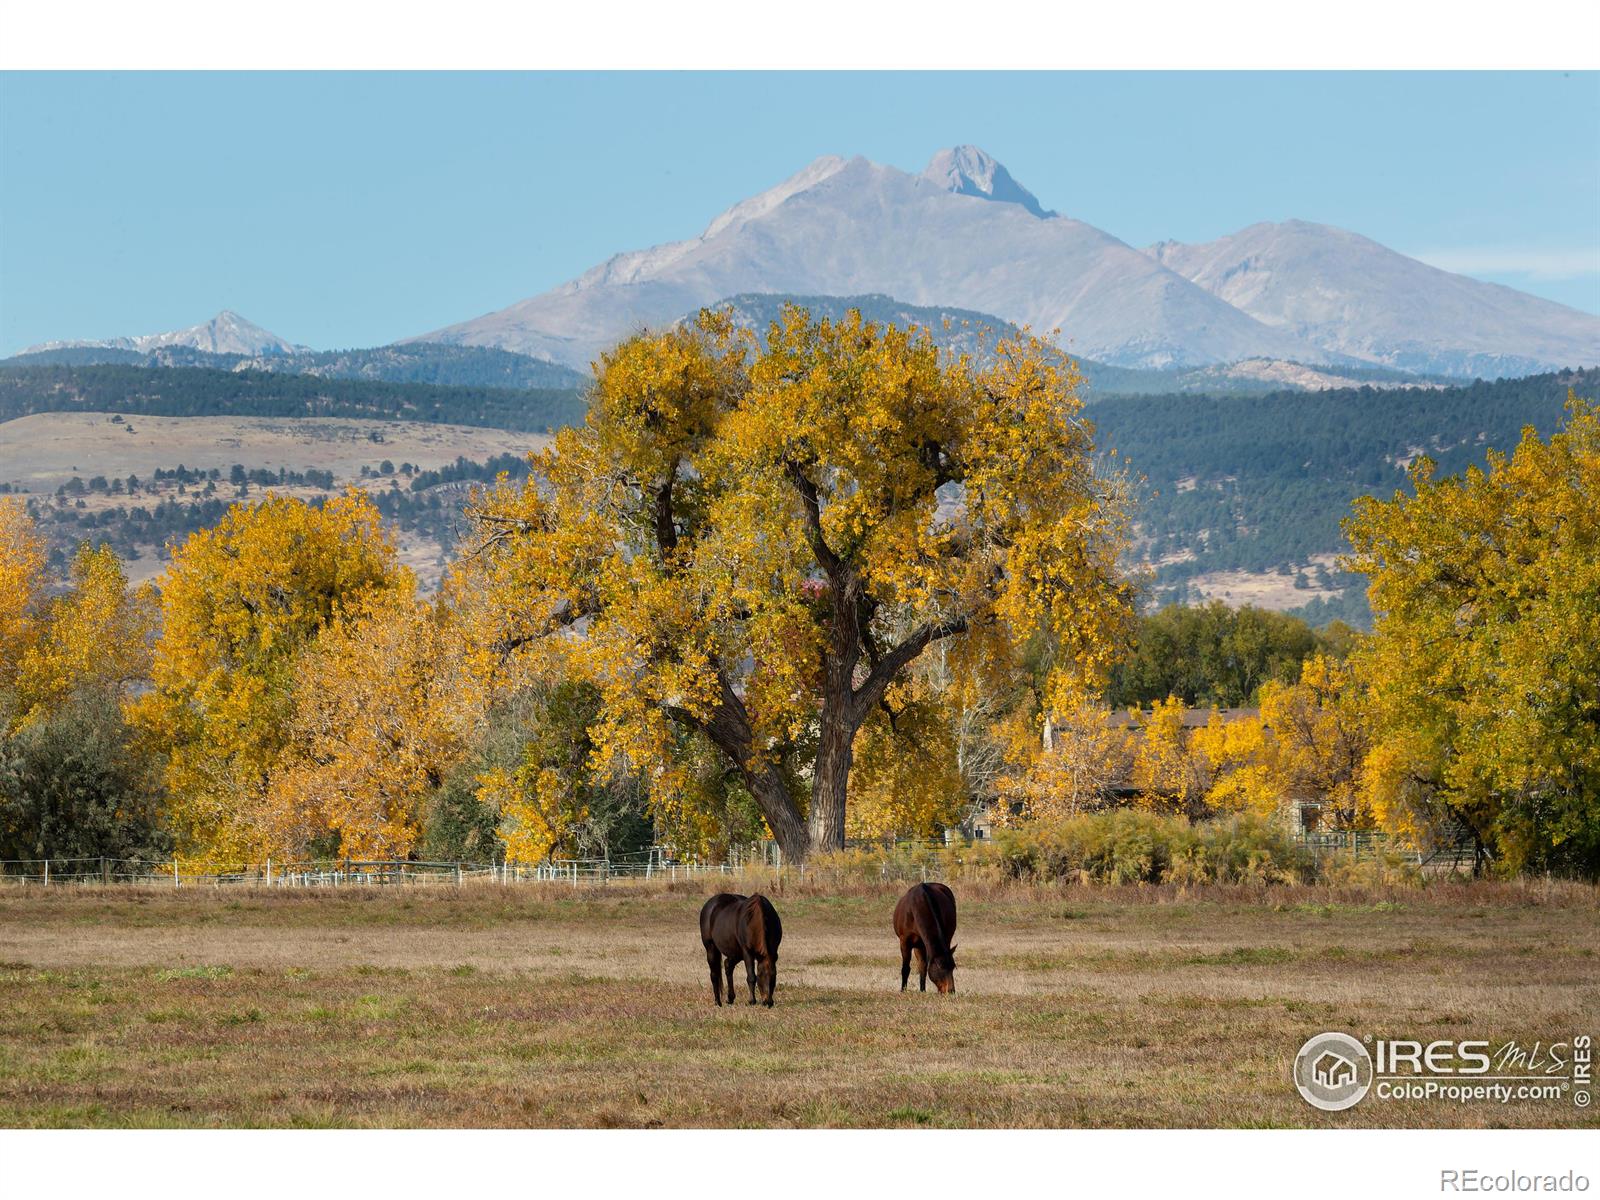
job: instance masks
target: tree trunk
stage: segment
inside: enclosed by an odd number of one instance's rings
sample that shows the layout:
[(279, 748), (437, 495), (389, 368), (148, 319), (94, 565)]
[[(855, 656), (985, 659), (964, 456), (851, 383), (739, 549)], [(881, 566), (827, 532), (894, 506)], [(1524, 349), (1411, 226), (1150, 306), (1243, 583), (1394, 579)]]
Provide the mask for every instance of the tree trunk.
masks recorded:
[(781, 774), (775, 767), (768, 765), (758, 772), (746, 771), (745, 779), (786, 861), (803, 862), (812, 848), (812, 840)]
[(840, 716), (830, 720), (824, 717), (814, 770), (813, 793), (809, 817), (810, 841), (814, 850), (838, 850), (844, 848), (846, 800), (849, 776), (853, 755), (853, 741), (855, 730), (849, 722)]
[(824, 664), (819, 743), (814, 767), (812, 799), (809, 816), (810, 839), (813, 850), (842, 850), (844, 846), (845, 812), (854, 737), (861, 721), (856, 711), (855, 670), (863, 649), (858, 610), (859, 583), (853, 571), (837, 567), (830, 575), (832, 598), (828, 652)]

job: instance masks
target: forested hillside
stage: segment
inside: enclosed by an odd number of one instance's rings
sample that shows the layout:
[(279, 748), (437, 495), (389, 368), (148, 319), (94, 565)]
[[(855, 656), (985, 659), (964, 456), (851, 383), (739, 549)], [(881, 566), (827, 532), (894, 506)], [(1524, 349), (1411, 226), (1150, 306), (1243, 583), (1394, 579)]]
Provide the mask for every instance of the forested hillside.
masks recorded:
[(419, 383), (398, 383), (263, 372), (100, 364), (83, 366), (0, 366), (0, 422), (41, 412), (90, 411), (159, 416), (347, 417), (386, 418), (474, 425), (521, 431), (542, 431), (567, 425), (582, 418), (581, 394), (574, 388), (507, 389), (500, 387), (445, 387)]
[[(1248, 397), (1166, 396), (1106, 398), (1092, 409), (1099, 447), (1130, 459), (1132, 472), (1141, 477), (1139, 519), (1146, 558), (1166, 561), (1157, 572), (1158, 595), (1182, 599), (1185, 581), (1212, 571), (1300, 571), (1313, 557), (1343, 550), (1340, 523), (1358, 494), (1387, 495), (1406, 486), (1405, 466), (1424, 452), (1438, 463), (1440, 473), (1455, 473), (1483, 460), (1487, 448), (1512, 448), (1527, 424), (1547, 435), (1560, 426), (1569, 389), (1590, 398), (1600, 392), (1600, 371), (1590, 369), (1441, 389), (1376, 390), (1368, 388)], [(1359, 611), (1323, 606), (1310, 615), (1360, 617)]]
[[(1442, 389), (1353, 389), (1246, 396), (1169, 395), (1104, 397), (1090, 409), (1101, 451), (1129, 459), (1139, 483), (1139, 554), (1155, 564), (1155, 598), (1192, 601), (1215, 592), (1205, 577), (1218, 572), (1276, 573), (1307, 592), (1303, 614), (1316, 625), (1336, 617), (1365, 624), (1365, 596), (1331, 562), (1345, 547), (1340, 525), (1356, 495), (1390, 493), (1407, 485), (1404, 467), (1424, 452), (1450, 473), (1482, 460), (1488, 447), (1511, 447), (1526, 424), (1547, 435), (1559, 426), (1569, 388), (1584, 396), (1600, 395), (1600, 371), (1589, 369)], [(523, 431), (560, 427), (582, 418), (581, 393), (559, 389), (450, 388), (281, 374), (104, 365), (0, 368), (0, 420), (49, 411), (98, 411), (136, 415), (343, 416), (421, 420)], [(198, 526), (209, 498), (168, 499), (136, 528), (116, 529), (117, 515), (83, 513), (76, 519), (99, 522), (113, 542), (125, 548)], [(446, 498), (430, 497), (424, 507), (411, 500), (389, 500), (414, 514), (446, 546), (455, 517)], [(433, 481), (492, 476), (494, 467), (463, 466)]]
[(587, 377), (571, 368), (495, 348), (413, 343), (361, 349), (246, 355), (210, 352), (187, 346), (166, 346), (147, 351), (105, 346), (66, 346), (20, 354), (2, 362), (0, 366), (83, 366), (103, 364), (150, 367), (200, 368), (234, 372), (247, 370), (393, 383), (420, 383), (451, 387), (529, 389), (568, 389), (581, 386)]

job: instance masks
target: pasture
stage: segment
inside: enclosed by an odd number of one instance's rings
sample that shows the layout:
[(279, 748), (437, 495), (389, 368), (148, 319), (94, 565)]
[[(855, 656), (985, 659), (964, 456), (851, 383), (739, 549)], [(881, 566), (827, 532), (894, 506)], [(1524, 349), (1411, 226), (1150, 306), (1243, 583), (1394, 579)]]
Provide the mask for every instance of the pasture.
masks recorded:
[(962, 887), (956, 995), (899, 991), (899, 956), (889, 918), (901, 888), (771, 889), (784, 926), (775, 1008), (714, 1008), (696, 917), (710, 887), (640, 883), (578, 891), (558, 885), (320, 890), (11, 889), (0, 894), (0, 1126), (1103, 1126), (1593, 1126), (1597, 1118), (1567, 1102), (1451, 1104), (1368, 1100), (1338, 1115), (1308, 1108), (1288, 1081), (1293, 1055), (1307, 1036), (1332, 1028), (1387, 1037), (1554, 1040), (1593, 1028), (1600, 1005), (1600, 907), (1594, 887), (1553, 884), (1436, 884), (1426, 889)]

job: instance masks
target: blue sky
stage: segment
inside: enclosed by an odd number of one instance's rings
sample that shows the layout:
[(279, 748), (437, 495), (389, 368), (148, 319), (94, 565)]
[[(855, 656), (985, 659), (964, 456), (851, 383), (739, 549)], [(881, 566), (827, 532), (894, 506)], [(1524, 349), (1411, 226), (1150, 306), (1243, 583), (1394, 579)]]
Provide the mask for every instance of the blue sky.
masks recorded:
[(1346, 227), (1435, 263), (1600, 313), (1600, 73), (1050, 73), (662, 74), (6, 74), (0, 77), (0, 355), (46, 339), (154, 332), (196, 323), (227, 306), (294, 341), (325, 348), (379, 344), (493, 310), (562, 282), (615, 252), (698, 234), (715, 214), (826, 153), (858, 154), (914, 172), (940, 147), (969, 141), (991, 152), (1046, 205), (1140, 245), (1164, 238), (1202, 241), (1258, 221), (1297, 217)]

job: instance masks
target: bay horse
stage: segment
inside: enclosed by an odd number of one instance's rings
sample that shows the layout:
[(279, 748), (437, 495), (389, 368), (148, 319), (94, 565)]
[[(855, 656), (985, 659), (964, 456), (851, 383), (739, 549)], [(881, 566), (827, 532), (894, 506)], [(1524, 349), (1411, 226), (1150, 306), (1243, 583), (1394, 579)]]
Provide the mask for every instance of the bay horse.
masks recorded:
[(902, 959), (901, 990), (906, 990), (913, 951), (917, 955), (921, 990), (925, 991), (930, 975), (940, 993), (955, 993), (954, 935), (957, 922), (955, 901), (951, 889), (943, 883), (924, 883), (912, 886), (899, 900), (893, 913), (893, 928), (900, 942)]
[(758, 893), (750, 897), (722, 892), (707, 900), (700, 913), (700, 930), (710, 972), (714, 1000), (719, 1007), (723, 1004), (723, 970), (726, 974), (728, 1005), (735, 1003), (734, 973), (737, 964), (743, 962), (746, 967), (751, 1006), (756, 1004), (758, 980), (764, 1005), (772, 1008), (782, 927), (777, 911), (766, 897)]

